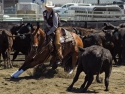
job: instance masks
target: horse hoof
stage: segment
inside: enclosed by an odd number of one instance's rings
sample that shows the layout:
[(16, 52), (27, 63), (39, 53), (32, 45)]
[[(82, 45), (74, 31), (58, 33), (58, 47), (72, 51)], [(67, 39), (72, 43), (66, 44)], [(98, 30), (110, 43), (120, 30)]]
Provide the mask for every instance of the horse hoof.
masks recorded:
[(69, 71), (69, 74), (72, 74), (73, 73), (73, 69)]
[(10, 79), (17, 79), (15, 77), (11, 76)]

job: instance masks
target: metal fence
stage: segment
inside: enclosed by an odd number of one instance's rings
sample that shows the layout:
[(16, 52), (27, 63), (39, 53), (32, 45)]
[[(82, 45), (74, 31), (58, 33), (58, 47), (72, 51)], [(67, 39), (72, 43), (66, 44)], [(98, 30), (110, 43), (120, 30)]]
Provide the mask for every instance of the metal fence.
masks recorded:
[[(117, 26), (118, 25), (121, 23), (124, 23), (125, 21), (125, 20), (107, 20), (93, 21), (63, 21), (62, 19), (61, 24), (61, 26), (65, 26), (80, 27), (84, 28), (95, 29), (96, 28), (101, 29), (104, 23), (108, 23), (107, 22)], [(43, 28), (44, 28), (45, 24), (44, 25), (44, 21), (4, 21), (0, 21), (0, 29), (4, 28), (9, 30), (13, 27), (11, 26), (18, 25), (19, 25), (23, 23), (28, 23), (29, 22), (33, 24), (33, 25), (37, 25), (35, 24), (38, 22), (40, 23), (40, 27)]]
[[(61, 20), (68, 21), (92, 21), (107, 20), (124, 20), (125, 18), (125, 14), (116, 14), (118, 13), (114, 14), (87, 14), (89, 13), (85, 14), (81, 13), (74, 13), (76, 14), (69, 13), (71, 14), (61, 15), (60, 18)], [(0, 14), (0, 21), (43, 21), (43, 15), (41, 14), (5, 14), (7, 15)]]

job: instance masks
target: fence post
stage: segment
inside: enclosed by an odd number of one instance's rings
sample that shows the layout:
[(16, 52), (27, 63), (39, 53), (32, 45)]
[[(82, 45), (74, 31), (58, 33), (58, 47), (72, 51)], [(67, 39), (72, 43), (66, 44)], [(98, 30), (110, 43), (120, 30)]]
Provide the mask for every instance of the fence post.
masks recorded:
[(85, 28), (87, 28), (87, 21), (85, 21), (84, 29)]

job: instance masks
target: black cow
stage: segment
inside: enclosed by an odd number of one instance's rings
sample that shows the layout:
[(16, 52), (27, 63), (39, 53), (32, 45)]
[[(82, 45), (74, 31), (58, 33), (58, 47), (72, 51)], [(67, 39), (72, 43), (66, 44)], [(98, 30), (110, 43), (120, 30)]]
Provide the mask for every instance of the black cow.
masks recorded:
[(94, 32), (90, 34), (85, 36), (81, 36), (82, 40), (84, 44), (84, 48), (87, 47), (94, 45), (104, 46), (105, 37), (105, 33), (103, 31), (99, 30), (96, 31), (98, 32)]
[[(125, 62), (125, 58), (124, 60), (125, 56), (125, 53), (124, 55), (125, 51), (125, 28), (120, 28), (118, 25), (117, 27), (111, 24), (107, 24), (109, 25), (105, 25), (105, 28), (103, 28), (104, 33), (105, 31), (106, 37), (106, 44), (109, 45), (113, 45), (112, 49), (111, 47), (110, 50), (112, 54), (116, 64), (121, 64)], [(115, 58), (115, 56), (118, 54), (119, 60), (118, 58), (118, 63)]]
[(110, 23), (104, 23), (104, 27), (103, 25), (102, 30), (106, 30), (109, 29), (107, 30), (111, 29), (110, 30), (118, 28), (118, 26), (116, 26)]
[(20, 52), (24, 54), (26, 56), (27, 56), (29, 51), (30, 51), (31, 45), (31, 41), (29, 31), (29, 27), (27, 27), (31, 24), (28, 23), (26, 24), (21, 24), (20, 26), (16, 26), (12, 27), (10, 31), (11, 31), (11, 33), (15, 35), (15, 38), (13, 44), (13, 48), (15, 52), (14, 51), (13, 59), (11, 60), (15, 60), (15, 59), (19, 53)]
[(10, 30), (12, 34), (13, 35), (17, 35), (19, 30), (25, 25), (23, 24), (19, 25), (17, 25), (13, 26)]
[(120, 28), (125, 28), (125, 23), (122, 23), (120, 24), (119, 25)]
[(71, 85), (69, 86), (67, 90), (69, 90), (70, 91), (73, 87), (74, 83), (77, 81), (79, 76), (82, 71), (84, 71), (85, 75), (86, 74), (84, 83), (81, 86), (82, 91), (80, 92), (86, 92), (88, 88), (91, 84), (94, 78), (94, 75), (98, 75), (96, 77), (97, 82), (101, 82), (99, 78), (99, 74), (103, 72), (105, 72), (105, 83), (106, 89), (104, 90), (108, 91), (109, 79), (111, 73), (112, 67), (112, 56), (109, 50), (106, 49), (100, 46), (94, 45), (89, 47), (82, 49), (84, 48), (79, 48), (80, 51), (83, 52), (79, 59), (79, 61), (77, 69), (76, 74)]
[(4, 29), (0, 29), (0, 59), (1, 57), (1, 53), (4, 61), (4, 68), (11, 68), (12, 66), (12, 64), (10, 59), (10, 55), (13, 43), (12, 37), (12, 33), (11, 35), (10, 31)]
[[(121, 60), (122, 49), (121, 44), (119, 37), (119, 35), (118, 31), (111, 30), (107, 30), (105, 31), (105, 35), (106, 39), (105, 37), (106, 41), (105, 39), (106, 49), (107, 47), (110, 51), (113, 57), (115, 64), (120, 64)], [(116, 58), (116, 56), (117, 54), (119, 58), (117, 62)]]

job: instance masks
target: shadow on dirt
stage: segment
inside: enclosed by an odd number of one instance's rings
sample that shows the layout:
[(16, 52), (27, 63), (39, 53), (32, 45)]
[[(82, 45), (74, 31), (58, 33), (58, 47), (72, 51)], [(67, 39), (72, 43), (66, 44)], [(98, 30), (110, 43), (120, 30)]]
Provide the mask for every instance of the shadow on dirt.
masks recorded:
[[(83, 90), (80, 88), (75, 88), (73, 87), (71, 91), (67, 91), (69, 92), (76, 93), (83, 94), (81, 91)], [(88, 90), (85, 92), (85, 94), (90, 93), (99, 93), (97, 92), (93, 90), (94, 91), (90, 90), (92, 91)]]
[(25, 76), (25, 77), (13, 78), (9, 77), (11, 78), (5, 78), (6, 81), (11, 81), (18, 82), (23, 79), (29, 80), (30, 79), (35, 79), (35, 77), (31, 76)]

